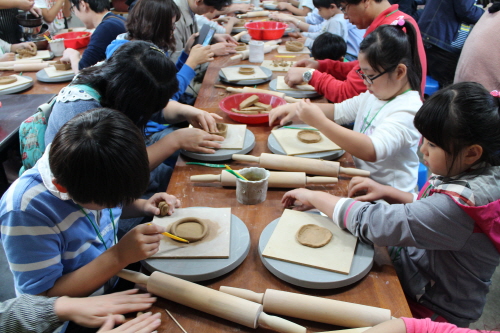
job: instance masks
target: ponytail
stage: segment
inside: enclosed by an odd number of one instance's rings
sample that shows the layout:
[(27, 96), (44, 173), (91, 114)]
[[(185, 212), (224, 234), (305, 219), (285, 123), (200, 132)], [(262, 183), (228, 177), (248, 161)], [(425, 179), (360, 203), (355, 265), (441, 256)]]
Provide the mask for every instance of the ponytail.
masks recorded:
[(363, 52), (372, 68), (380, 72), (387, 71), (393, 71), (401, 63), (407, 67), (407, 73), (408, 81), (412, 90), (417, 90), (422, 97), (421, 85), (422, 79), (422, 68), (418, 51), (417, 34), (415, 27), (408, 21), (403, 19), (403, 17), (399, 17), (393, 24), (380, 26), (367, 36), (360, 44), (360, 52)]

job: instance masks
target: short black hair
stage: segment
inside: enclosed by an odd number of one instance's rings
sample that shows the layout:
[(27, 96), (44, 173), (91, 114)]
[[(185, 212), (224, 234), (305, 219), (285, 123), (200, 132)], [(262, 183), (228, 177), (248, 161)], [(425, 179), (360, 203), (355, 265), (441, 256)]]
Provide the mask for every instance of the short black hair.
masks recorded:
[(327, 59), (336, 60), (340, 60), (346, 54), (347, 48), (347, 44), (345, 40), (340, 36), (329, 32), (324, 32), (315, 39), (313, 44), (311, 48), (311, 53), (315, 60), (323, 60)]
[(84, 84), (96, 89), (101, 96), (101, 106), (107, 107), (121, 111), (129, 117), (142, 130), (153, 114), (162, 110), (167, 104), (169, 100), (178, 90), (178, 82), (176, 76), (177, 70), (174, 63), (154, 44), (143, 41), (130, 41), (119, 47), (102, 65), (84, 68), (73, 82), (75, 84)]
[(80, 1), (84, 1), (84, 2), (88, 3), (89, 6), (91, 10), (97, 13), (101, 13), (105, 11), (109, 11), (111, 7), (110, 5), (110, 1), (108, 0), (70, 0), (71, 3), (79, 10), (80, 10), (79, 3), (80, 5)]
[(462, 82), (445, 87), (434, 94), (426, 100), (414, 118), (414, 124), (417, 130), (429, 141), (433, 143), (448, 153), (454, 162), (462, 149), (473, 144), (479, 144), (483, 149), (483, 154), (480, 160), (495, 166), (500, 165), (500, 118), (497, 97), (493, 97), (481, 84), (473, 82)]
[(231, 5), (232, 4), (232, 0), (205, 0), (203, 1), (206, 6), (214, 7), (215, 9), (220, 11), (221, 10), (226, 7)]
[[(346, 5), (357, 5), (363, 1), (364, 0), (336, 0), (337, 4), (337, 5), (342, 7)], [(374, 0), (374, 2), (379, 3), (380, 3), (385, 0)]]
[(174, 17), (176, 22), (181, 18), (181, 14), (180, 10), (173, 0), (140, 0), (136, 2), (133, 10), (129, 14), (126, 25), (130, 40), (140, 40), (152, 42), (162, 49), (175, 51), (175, 39), (173, 33), (176, 25), (171, 23)]
[(334, 0), (313, 0), (313, 5), (317, 8), (331, 8), (329, 7), (333, 4), (337, 6), (336, 1)]
[(49, 153), (49, 162), (51, 170), (58, 184), (65, 187), (72, 199), (81, 204), (87, 204), (92, 203), (111, 208), (116, 206), (129, 204), (141, 196), (147, 188), (149, 181), (149, 165), (145, 142), (139, 129), (122, 113), (108, 108), (98, 108), (79, 114), (63, 125), (54, 138)]

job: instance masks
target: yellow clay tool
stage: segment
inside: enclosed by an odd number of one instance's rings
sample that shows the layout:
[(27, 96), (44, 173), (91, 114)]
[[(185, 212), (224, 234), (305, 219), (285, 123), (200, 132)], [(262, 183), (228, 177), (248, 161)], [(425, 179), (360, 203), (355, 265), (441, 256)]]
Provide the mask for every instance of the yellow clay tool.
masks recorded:
[(243, 180), (248, 181), (248, 179), (247, 179), (239, 173), (233, 170), (227, 165), (225, 165), (225, 166), (228, 171), (229, 172), (234, 175), (238, 178), (242, 179)]
[(51, 41), (52, 41), (48, 36), (44, 35), (43, 36), (46, 40), (50, 42)]
[[(170, 238), (176, 240), (187, 243), (189, 243), (189, 241), (180, 237), (174, 235), (167, 232), (165, 232), (161, 233), (165, 236)], [(148, 225), (153, 225), (150, 223), (148, 223)]]

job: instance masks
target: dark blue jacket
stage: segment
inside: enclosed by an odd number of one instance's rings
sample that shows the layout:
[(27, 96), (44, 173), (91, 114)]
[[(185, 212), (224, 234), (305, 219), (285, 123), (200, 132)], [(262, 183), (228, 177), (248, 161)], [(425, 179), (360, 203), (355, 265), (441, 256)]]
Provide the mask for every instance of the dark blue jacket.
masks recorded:
[(459, 52), (461, 51), (450, 44), (456, 39), (460, 27), (462, 23), (473, 24), (477, 22), (484, 12), (482, 8), (475, 5), (475, 0), (428, 0), (418, 22), (424, 43), (429, 43), (450, 52)]

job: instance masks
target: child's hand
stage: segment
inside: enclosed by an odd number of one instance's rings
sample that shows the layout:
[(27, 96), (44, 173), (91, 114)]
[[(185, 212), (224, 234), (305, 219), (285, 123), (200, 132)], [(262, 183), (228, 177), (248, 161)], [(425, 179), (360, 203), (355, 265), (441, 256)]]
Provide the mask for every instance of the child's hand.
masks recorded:
[(143, 333), (149, 333), (156, 332), (156, 328), (158, 328), (161, 324), (161, 314), (156, 312), (153, 316), (151, 312), (143, 314), (136, 318), (114, 329), (112, 328), (116, 325), (115, 319), (116, 317), (110, 314), (106, 319), (104, 325), (96, 333), (134, 333), (138, 332)]
[[(281, 13), (273, 12), (275, 13), (270, 13), (269, 18), (275, 20), (285, 22), (293, 22), (292, 17), (293, 16)], [(290, 36), (290, 33), (289, 34)]]
[(279, 121), (279, 125), (283, 125), (292, 120), (292, 119), (296, 114), (296, 110), (297, 106), (296, 103), (289, 103), (291, 104), (287, 104), (283, 105), (271, 110), (269, 114), (269, 126), (274, 126), (275, 122)]
[(144, 215), (148, 216), (155, 215), (160, 215), (160, 210), (157, 205), (162, 201), (165, 201), (169, 206), (168, 215), (173, 215), (175, 208), (179, 208), (181, 204), (179, 200), (174, 196), (163, 192), (155, 194), (145, 202), (143, 210), (144, 211)]
[(33, 51), (36, 49), (36, 45), (32, 42), (26, 42), (22, 43), (14, 44), (11, 46), (11, 51), (15, 52), (20, 49), (30, 49), (28, 50)]
[(193, 46), (195, 38), (198, 37), (199, 33), (198, 32), (193, 34), (192, 34), (187, 41), (185, 46), (184, 51), (188, 54), (190, 54), (190, 52)]
[(293, 206), (293, 210), (303, 211), (315, 208), (310, 202), (310, 196), (315, 194), (314, 192), (306, 189), (300, 188), (302, 189), (295, 189), (285, 193), (282, 199), (282, 203), (285, 208)]
[[(384, 185), (380, 184), (369, 178), (363, 177), (353, 177), (350, 182), (348, 188), (348, 196), (355, 199), (359, 201), (364, 201), (368, 202), (375, 201), (380, 199), (384, 199), (386, 194)], [(354, 196), (358, 194), (360, 196)]]
[(277, 7), (278, 10), (287, 10), (290, 6), (290, 4), (286, 2), (278, 2)]
[(175, 139), (178, 140), (179, 147), (188, 151), (211, 154), (215, 153), (215, 150), (211, 148), (221, 148), (221, 144), (215, 141), (224, 141), (224, 137), (207, 133), (207, 132), (200, 129), (194, 128), (185, 128), (174, 131), (178, 137)]
[(205, 46), (205, 47), (199, 44), (192, 46), (188, 59), (187, 58), (186, 62), (187, 65), (194, 69), (199, 65), (203, 64), (210, 61), (214, 60), (214, 51), (213, 53), (210, 46)]
[(301, 36), (303, 35), (298, 32), (291, 32), (287, 34), (289, 35), (287, 36), (297, 38), (303, 37)]
[(220, 42), (215, 44), (211, 45), (211, 50), (214, 54), (216, 56), (223, 56), (236, 53), (236, 45), (235, 45), (231, 43), (224, 42)]
[(98, 327), (104, 324), (109, 314), (113, 314), (114, 319), (116, 323), (122, 323), (125, 319), (121, 314), (138, 311), (143, 311), (151, 307), (156, 300), (156, 297), (152, 297), (150, 293), (138, 294), (138, 289), (133, 289), (120, 292), (92, 297), (75, 298), (71, 297), (61, 297), (56, 300), (54, 304), (54, 312), (61, 321), (72, 321), (82, 326), (89, 327)]
[(303, 44), (305, 44), (307, 37), (303, 37), (301, 34), (301, 37), (297, 38), (296, 41), (299, 42)]
[(296, 62), (292, 67), (301, 67), (317, 69), (319, 68), (319, 62), (311, 59), (304, 59)]
[(232, 44), (235, 46), (239, 45), (238, 44), (238, 43), (231, 35), (227, 34), (214, 34), (213, 39), (215, 41), (219, 43), (227, 43)]
[(15, 53), (13, 53), (9, 52), (11, 53), (6, 53), (1, 56), (0, 57), (0, 62), (13, 61), (15, 60)]
[(223, 118), (215, 113), (210, 113), (206, 111), (197, 108), (191, 107), (190, 108), (186, 108), (186, 110), (183, 114), (186, 119), (193, 127), (202, 129), (205, 131), (213, 132), (217, 132), (216, 120), (222, 120)]
[(109, 250), (114, 249), (119, 262), (125, 267), (129, 264), (137, 262), (148, 258), (158, 252), (160, 241), (164, 237), (161, 233), (166, 231), (165, 227), (150, 223), (148, 224), (140, 224), (135, 227), (124, 235), (116, 245)]
[(312, 103), (309, 99), (303, 99), (299, 102), (295, 104), (297, 104), (296, 113), (300, 120), (301, 120), (307, 124), (316, 127), (320, 124), (329, 121), (326, 117), (322, 110), (316, 105)]
[(305, 81), (303, 81), (303, 73), (309, 70), (309, 68), (295, 67), (293, 67), (288, 70), (287, 74), (284, 79), (285, 82), (288, 86), (293, 87), (298, 84), (300, 84)]

